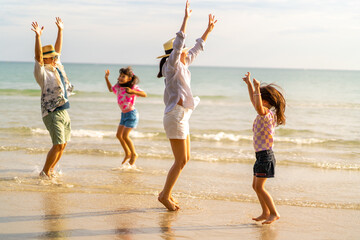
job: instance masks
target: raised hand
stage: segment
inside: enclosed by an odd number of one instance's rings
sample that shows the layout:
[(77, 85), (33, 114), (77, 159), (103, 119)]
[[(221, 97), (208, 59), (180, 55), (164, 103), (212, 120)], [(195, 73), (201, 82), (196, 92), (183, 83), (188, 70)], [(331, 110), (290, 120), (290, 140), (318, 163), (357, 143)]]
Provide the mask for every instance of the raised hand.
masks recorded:
[(217, 22), (217, 20), (215, 20), (215, 16), (211, 14), (209, 14), (208, 30), (210, 32), (212, 31), (214, 27)]
[(190, 16), (192, 12), (192, 10), (190, 8), (190, 4), (188, 0), (186, 2), (185, 12), (185, 16), (186, 18), (190, 17)]
[(125, 87), (125, 91), (129, 94), (133, 94), (133, 90), (130, 88), (129, 87)]
[(60, 17), (56, 17), (56, 22), (55, 22), (59, 30), (63, 30), (64, 28), (64, 24)]
[(107, 79), (110, 74), (109, 70), (107, 70), (109, 69), (105, 70), (105, 76)]
[(43, 26), (40, 28), (37, 22), (32, 22), (32, 27), (34, 28), (30, 29), (35, 32), (37, 36), (41, 36), (44, 28), (44, 26)]
[(247, 75), (246, 73), (244, 78), (242, 78), (245, 83), (247, 84), (251, 83), (250, 80), (251, 73), (249, 72), (247, 72)]
[(254, 78), (253, 79), (253, 83), (255, 88), (260, 88), (260, 82)]

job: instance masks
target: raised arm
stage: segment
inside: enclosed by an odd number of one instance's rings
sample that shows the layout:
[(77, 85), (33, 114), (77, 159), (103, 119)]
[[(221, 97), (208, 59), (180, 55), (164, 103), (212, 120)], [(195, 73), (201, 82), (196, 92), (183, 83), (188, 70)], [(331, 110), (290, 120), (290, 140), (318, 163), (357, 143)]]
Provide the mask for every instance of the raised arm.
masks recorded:
[(35, 32), (35, 57), (36, 61), (40, 63), (42, 66), (43, 62), (42, 51), (41, 36), (44, 28), (43, 26), (40, 28), (37, 22), (32, 22), (32, 27), (34, 28), (30, 29)]
[(209, 17), (208, 26), (201, 38), (205, 41), (206, 41), (209, 34), (213, 29), (217, 21), (216, 19), (215, 21), (215, 16), (211, 14), (209, 14)]
[(254, 88), (254, 95), (253, 93), (254, 105), (255, 109), (259, 115), (264, 115), (266, 114), (266, 110), (264, 108), (262, 103), (262, 99), (260, 89), (260, 82), (253, 78)]
[(180, 31), (183, 31), (181, 32), (186, 33), (187, 22), (192, 12), (192, 10), (190, 8), (190, 4), (188, 0), (186, 1), (185, 14), (182, 25), (181, 26)]
[(111, 83), (110, 82), (108, 78), (110, 73), (109, 70), (105, 70), (105, 78), (106, 82), (109, 92), (113, 92)]
[(61, 54), (63, 39), (63, 33), (64, 25), (60, 17), (56, 17), (56, 22), (55, 22), (58, 28), (58, 33), (55, 45), (55, 51), (60, 54)]
[(186, 30), (187, 22), (191, 14), (192, 10), (189, 9), (190, 4), (189, 4), (188, 0), (186, 1), (185, 14), (180, 30), (176, 35), (176, 37), (173, 43), (173, 49), (168, 59), (168, 64), (172, 66), (173, 66), (177, 65), (180, 61), (180, 56), (182, 52), (184, 46), (185, 38), (185, 34)]
[(203, 51), (203, 50), (205, 43), (206, 40), (209, 34), (213, 29), (217, 20), (215, 20), (215, 16), (209, 14), (209, 19), (208, 26), (202, 37), (196, 40), (196, 42), (195, 46), (191, 49), (189, 51), (186, 60), (188, 65), (190, 65), (201, 51)]
[(128, 87), (126, 87), (126, 92), (129, 94), (134, 94), (140, 97), (147, 97), (147, 96), (146, 92), (133, 89), (132, 89)]
[(249, 72), (248, 71), (244, 78), (242, 78), (245, 83), (247, 84), (249, 96), (251, 102), (255, 109), (256, 107), (255, 108), (254, 93), (254, 88), (250, 79), (251, 73)]

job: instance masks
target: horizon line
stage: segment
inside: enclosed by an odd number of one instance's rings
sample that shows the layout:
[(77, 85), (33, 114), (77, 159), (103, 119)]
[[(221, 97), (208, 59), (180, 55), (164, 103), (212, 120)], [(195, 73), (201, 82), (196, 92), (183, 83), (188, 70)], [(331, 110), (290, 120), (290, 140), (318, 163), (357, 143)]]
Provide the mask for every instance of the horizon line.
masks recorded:
[[(205, 67), (226, 68), (239, 68), (243, 69), (245, 68), (266, 69), (270, 69), (297, 70), (305, 70), (303, 71), (309, 70), (330, 71), (360, 71), (360, 69), (339, 69), (319, 68), (311, 68), (291, 67), (252, 67), (246, 66), (248, 67), (242, 66), (229, 66), (209, 65), (192, 65), (192, 67)], [(70, 64), (83, 64), (104, 65), (121, 65), (140, 66), (158, 66), (158, 64), (144, 64), (114, 63), (104, 63), (84, 62), (63, 62), (61, 63)], [(0, 60), (0, 62), (15, 63), (33, 63), (33, 61), (10, 61)]]

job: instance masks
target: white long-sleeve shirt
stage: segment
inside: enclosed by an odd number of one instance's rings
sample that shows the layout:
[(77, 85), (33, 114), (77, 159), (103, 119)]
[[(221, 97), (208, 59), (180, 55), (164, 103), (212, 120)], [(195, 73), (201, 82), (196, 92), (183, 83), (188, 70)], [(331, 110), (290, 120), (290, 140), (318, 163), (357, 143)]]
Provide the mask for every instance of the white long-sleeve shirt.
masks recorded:
[(190, 85), (191, 79), (191, 74), (188, 67), (194, 60), (197, 56), (203, 50), (205, 43), (202, 38), (198, 38), (194, 47), (190, 49), (186, 58), (186, 62), (184, 65), (180, 60), (180, 58), (184, 44), (186, 35), (180, 30), (176, 35), (176, 37), (173, 43), (173, 50), (170, 55), (168, 59), (163, 66), (162, 73), (165, 78), (164, 82), (165, 82), (164, 98), (165, 108), (165, 113), (171, 111), (182, 98), (183, 107), (192, 109), (193, 111), (197, 104), (196, 104), (194, 100), (191, 89)]

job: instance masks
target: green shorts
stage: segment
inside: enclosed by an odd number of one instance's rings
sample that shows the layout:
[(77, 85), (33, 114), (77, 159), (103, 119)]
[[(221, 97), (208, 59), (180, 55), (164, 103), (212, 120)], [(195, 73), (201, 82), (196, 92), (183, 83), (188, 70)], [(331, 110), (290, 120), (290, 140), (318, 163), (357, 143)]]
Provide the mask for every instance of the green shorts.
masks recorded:
[(59, 111), (50, 112), (47, 116), (43, 117), (43, 121), (46, 127), (50, 134), (52, 141), (53, 145), (62, 144), (66, 143), (70, 140), (71, 130), (71, 123), (69, 115), (67, 111), (65, 110), (57, 110)]

